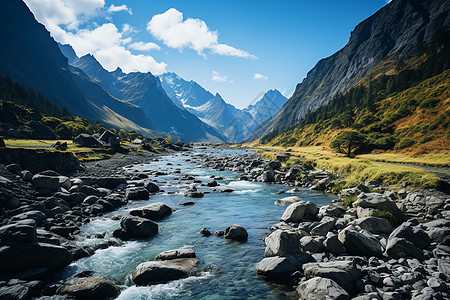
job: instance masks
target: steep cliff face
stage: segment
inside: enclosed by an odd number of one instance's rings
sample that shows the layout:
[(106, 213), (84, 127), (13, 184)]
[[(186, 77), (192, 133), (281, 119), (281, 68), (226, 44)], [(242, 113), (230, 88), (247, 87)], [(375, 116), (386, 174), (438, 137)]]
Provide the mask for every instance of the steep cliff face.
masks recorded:
[(404, 60), (413, 56), (431, 42), (433, 36), (437, 29), (450, 26), (450, 22), (448, 13), (450, 4), (445, 0), (394, 0), (373, 15), (356, 26), (352, 33), (348, 43), (344, 48), (327, 58), (320, 60), (303, 81), (298, 84), (293, 95), (276, 115), (261, 126), (246, 140), (251, 140), (259, 138), (274, 130), (281, 132), (286, 128), (296, 123), (308, 113), (327, 103), (335, 96), (345, 92), (364, 78), (384, 59)]

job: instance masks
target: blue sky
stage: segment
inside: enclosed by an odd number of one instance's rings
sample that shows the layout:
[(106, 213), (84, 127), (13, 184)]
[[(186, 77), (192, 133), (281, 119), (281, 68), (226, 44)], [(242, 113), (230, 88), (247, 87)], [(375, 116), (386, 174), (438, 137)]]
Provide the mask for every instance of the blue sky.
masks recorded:
[(150, 71), (155, 74), (166, 72), (174, 72), (187, 80), (194, 80), (213, 93), (219, 92), (225, 100), (240, 108), (245, 107), (268, 89), (278, 89), (289, 97), (310, 69), (321, 59), (334, 53), (347, 43), (352, 29), (360, 22), (387, 4), (385, 0), (372, 0), (368, 1), (354, 0), (337, 1), (333, 0), (311, 1), (197, 1), (89, 0), (25, 0), (37, 19), (46, 26), (57, 41), (72, 44), (79, 56), (91, 52), (106, 69), (113, 70), (119, 66), (125, 71)]

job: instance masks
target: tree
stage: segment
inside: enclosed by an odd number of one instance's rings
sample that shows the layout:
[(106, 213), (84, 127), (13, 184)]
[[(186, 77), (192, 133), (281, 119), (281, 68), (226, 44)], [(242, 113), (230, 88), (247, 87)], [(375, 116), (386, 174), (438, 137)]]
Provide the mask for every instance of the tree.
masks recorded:
[(367, 144), (366, 139), (364, 135), (356, 131), (341, 131), (336, 137), (330, 144), (330, 148), (336, 149), (337, 152), (346, 154), (347, 157), (351, 157), (352, 153), (356, 152)]
[(128, 136), (127, 132), (123, 129), (120, 129), (119, 133), (118, 134), (118, 135), (121, 140), (126, 140)]

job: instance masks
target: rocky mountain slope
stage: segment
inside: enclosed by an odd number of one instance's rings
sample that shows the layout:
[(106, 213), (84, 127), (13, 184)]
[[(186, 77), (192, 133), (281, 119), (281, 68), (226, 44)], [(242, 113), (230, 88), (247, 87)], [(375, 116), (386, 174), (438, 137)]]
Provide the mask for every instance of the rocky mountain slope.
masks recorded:
[(412, 57), (426, 45), (431, 42), (436, 29), (450, 26), (450, 19), (448, 13), (449, 7), (448, 0), (394, 0), (355, 27), (347, 45), (339, 51), (327, 58), (320, 60), (303, 81), (298, 84), (293, 95), (282, 109), (272, 118), (264, 124), (247, 139), (251, 140), (259, 138), (273, 131), (280, 133), (289, 126), (294, 124), (306, 116), (310, 112), (327, 103), (335, 96), (345, 92), (366, 77), (377, 66), (384, 60), (389, 59), (400, 61), (404, 61)]
[(176, 105), (189, 111), (194, 114), (206, 123), (221, 132), (232, 141), (239, 142), (254, 131), (257, 127), (276, 113), (283, 105), (287, 100), (278, 90), (272, 90), (266, 93), (261, 100), (245, 109), (238, 109), (232, 105), (225, 102), (219, 94), (214, 95), (205, 89), (193, 80), (187, 81), (174, 73), (167, 73), (160, 76), (162, 86), (168, 95)]
[[(68, 66), (67, 59), (61, 52), (56, 43), (42, 24), (38, 23), (26, 5), (22, 1), (6, 0), (0, 2), (0, 39), (2, 43), (0, 50), (0, 75), (7, 75), (13, 80), (38, 92), (49, 99), (59, 107), (65, 107), (71, 114), (87, 118), (92, 121), (102, 122), (106, 125), (116, 127), (121, 126), (125, 129), (134, 130), (150, 136), (154, 135), (152, 122), (135, 106), (118, 100), (105, 93), (101, 98), (93, 97), (87, 98), (76, 82), (84, 80)], [(99, 87), (93, 82), (85, 82), (84, 88), (95, 90)], [(133, 120), (133, 121), (122, 115), (122, 112)]]
[(183, 109), (178, 108), (167, 95), (162, 88), (159, 79), (150, 73), (133, 72), (126, 74), (119, 68), (113, 72), (109, 72), (103, 68), (99, 62), (93, 56), (88, 54), (80, 58), (75, 58), (72, 62), (72, 66), (81, 70), (84, 72), (103, 89), (115, 98), (140, 107), (144, 113), (152, 122), (156, 130), (170, 134), (180, 138), (184, 141), (203, 142), (224, 142), (228, 140), (213, 128), (204, 123), (194, 115)]

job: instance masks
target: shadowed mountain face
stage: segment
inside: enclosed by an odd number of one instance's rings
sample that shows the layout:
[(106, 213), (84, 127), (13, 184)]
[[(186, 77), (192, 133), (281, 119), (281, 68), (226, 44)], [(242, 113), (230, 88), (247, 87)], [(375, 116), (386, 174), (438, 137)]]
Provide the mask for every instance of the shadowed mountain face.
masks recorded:
[(232, 141), (240, 142), (261, 124), (276, 113), (287, 100), (281, 93), (275, 90), (267, 92), (261, 100), (245, 109), (240, 110), (232, 105), (225, 102), (219, 94), (214, 95), (202, 87), (194, 81), (187, 81), (180, 77), (174, 73), (167, 73), (160, 76), (162, 86), (168, 95), (177, 106), (185, 109), (199, 117), (202, 121), (215, 128)]
[(187, 111), (176, 106), (166, 94), (162, 88), (159, 79), (150, 73), (133, 72), (128, 74), (123, 73), (119, 68), (113, 72), (109, 72), (103, 68), (97, 60), (91, 55), (86, 55), (78, 59), (75, 59), (71, 65), (82, 70), (92, 78), (97, 84), (114, 97), (131, 104), (139, 106), (145, 114), (152, 122), (157, 130), (180, 137), (183, 141), (204, 142), (223, 142), (228, 140), (213, 128), (204, 123), (195, 116)]
[(437, 28), (448, 27), (450, 23), (448, 13), (449, 3), (445, 0), (394, 0), (376, 13), (356, 26), (352, 33), (349, 41), (345, 47), (328, 58), (320, 60), (303, 81), (298, 84), (293, 95), (278, 113), (246, 139), (253, 140), (261, 137), (274, 130), (281, 132), (286, 128), (296, 123), (308, 113), (327, 103), (335, 96), (343, 93), (367, 76), (381, 61), (386, 59), (405, 60), (413, 56), (431, 41)]
[[(60, 49), (43, 25), (38, 23), (31, 12), (22, 1), (12, 0), (2, 0), (0, 4), (0, 27), (4, 29), (0, 31), (0, 37), (2, 41), (0, 49), (0, 74), (5, 75), (25, 86), (29, 86), (37, 92), (48, 98), (59, 107), (66, 107), (71, 114), (87, 118), (92, 121), (99, 121), (107, 125), (137, 131), (149, 136), (155, 135), (152, 123), (138, 107), (117, 100), (105, 92), (94, 82), (83, 73), (78, 70), (71, 68), (68, 64), (68, 59), (61, 53)], [(75, 54), (72, 49), (66, 47), (65, 51), (72, 60)]]
[(14, 0), (1, 0), (0, 5), (0, 37), (1, 41), (0, 52), (0, 74), (9, 76), (14, 80), (42, 94), (60, 107), (65, 106), (71, 113), (92, 119), (99, 116), (84, 98), (76, 85), (68, 68), (67, 59), (60, 51), (57, 44), (43, 25), (38, 23), (28, 8), (22, 1)]

